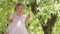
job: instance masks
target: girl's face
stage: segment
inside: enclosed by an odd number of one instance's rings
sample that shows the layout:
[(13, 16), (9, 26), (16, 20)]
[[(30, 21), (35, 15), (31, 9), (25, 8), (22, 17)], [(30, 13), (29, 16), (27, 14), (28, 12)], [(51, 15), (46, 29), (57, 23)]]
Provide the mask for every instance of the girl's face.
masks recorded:
[(24, 7), (20, 5), (21, 6), (17, 6), (16, 9), (16, 13), (18, 13), (22, 14), (24, 10)]

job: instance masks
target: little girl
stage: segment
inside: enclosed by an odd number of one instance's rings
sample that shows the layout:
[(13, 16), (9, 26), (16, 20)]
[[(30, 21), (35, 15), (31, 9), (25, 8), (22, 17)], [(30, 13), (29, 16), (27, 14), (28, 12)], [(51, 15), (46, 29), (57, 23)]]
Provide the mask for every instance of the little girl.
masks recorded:
[(24, 5), (20, 3), (19, 3), (15, 5), (15, 12), (12, 19), (11, 20), (8, 16), (7, 19), (7, 21), (10, 23), (5, 33), (6, 34), (29, 34), (25, 26), (25, 25), (28, 21), (30, 17), (30, 14), (26, 15), (28, 16), (23, 15), (24, 7)]

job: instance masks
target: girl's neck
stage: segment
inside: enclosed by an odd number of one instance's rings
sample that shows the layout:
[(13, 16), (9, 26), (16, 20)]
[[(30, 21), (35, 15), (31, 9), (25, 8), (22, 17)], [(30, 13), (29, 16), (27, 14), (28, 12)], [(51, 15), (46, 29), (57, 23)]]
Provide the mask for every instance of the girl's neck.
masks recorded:
[(17, 15), (17, 16), (21, 17), (23, 14), (16, 13)]

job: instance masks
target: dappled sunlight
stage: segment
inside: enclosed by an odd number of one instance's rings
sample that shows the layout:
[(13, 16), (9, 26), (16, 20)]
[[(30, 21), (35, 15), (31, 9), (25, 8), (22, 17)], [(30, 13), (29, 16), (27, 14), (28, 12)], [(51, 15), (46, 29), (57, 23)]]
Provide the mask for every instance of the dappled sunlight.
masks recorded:
[[(25, 9), (23, 14), (27, 15), (29, 13), (31, 14), (31, 17), (29, 23), (26, 24), (27, 29), (29, 29), (30, 32), (31, 32), (31, 34), (46, 34), (44, 33), (45, 31), (43, 30), (43, 28), (48, 25), (48, 27), (44, 29), (46, 29), (49, 28), (53, 23), (54, 22), (55, 25), (53, 25), (53, 27), (52, 27), (52, 34), (60, 34), (60, 0), (8, 0), (8, 1), (7, 0), (0, 0), (0, 34), (3, 34), (8, 26), (10, 24), (7, 22), (6, 17), (8, 15), (10, 18), (12, 18), (12, 16), (14, 13), (15, 10), (14, 9), (16, 3), (23, 3), (25, 7)], [(21, 21), (17, 22), (17, 26), (20, 27), (21, 24)], [(48, 23), (51, 24), (51, 25), (48, 25)], [(35, 2), (35, 1), (37, 1)], [(55, 18), (53, 19), (53, 18)], [(46, 31), (47, 32), (47, 30)], [(55, 20), (55, 21), (54, 21)], [(52, 24), (51, 24), (52, 23)], [(46, 25), (47, 24), (47, 25)], [(48, 32), (49, 32), (49, 31)]]

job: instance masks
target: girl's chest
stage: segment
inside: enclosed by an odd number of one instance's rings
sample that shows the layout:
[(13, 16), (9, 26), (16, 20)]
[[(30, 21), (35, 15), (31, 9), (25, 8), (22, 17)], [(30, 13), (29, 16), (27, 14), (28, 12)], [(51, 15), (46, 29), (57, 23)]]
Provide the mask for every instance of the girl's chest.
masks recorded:
[(26, 17), (22, 16), (21, 17), (15, 16), (13, 20), (13, 22), (17, 22), (21, 21), (22, 23), (25, 22), (25, 18)]

